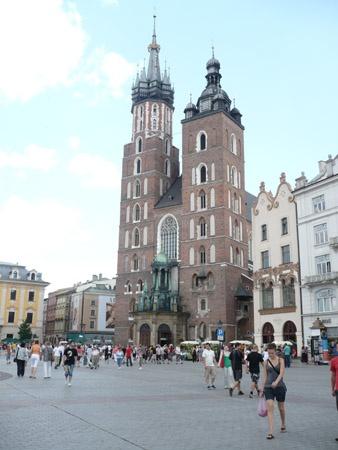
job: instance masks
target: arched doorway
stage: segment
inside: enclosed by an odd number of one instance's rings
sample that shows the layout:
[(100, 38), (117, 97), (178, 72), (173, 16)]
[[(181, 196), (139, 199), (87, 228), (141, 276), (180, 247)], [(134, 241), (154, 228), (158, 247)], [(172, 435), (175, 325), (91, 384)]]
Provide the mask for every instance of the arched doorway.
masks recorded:
[(149, 325), (147, 324), (143, 324), (140, 328), (140, 345), (148, 347), (150, 346), (150, 340), (151, 330)]
[(265, 323), (262, 329), (262, 338), (263, 344), (267, 344), (273, 342), (274, 340), (274, 329), (271, 323), (267, 322), (268, 323)]
[(134, 327), (132, 324), (129, 329), (129, 341), (133, 341), (134, 339)]
[(158, 329), (158, 344), (163, 345), (172, 343), (171, 340), (171, 332), (169, 326), (166, 324), (161, 324)]
[(240, 339), (247, 340), (249, 335), (250, 335), (250, 326), (249, 319), (247, 318), (243, 318), (239, 320), (237, 324), (237, 337)]
[(294, 343), (296, 343), (297, 339), (296, 335), (297, 329), (295, 324), (291, 321), (286, 321), (283, 327), (283, 340), (286, 341), (291, 341)]

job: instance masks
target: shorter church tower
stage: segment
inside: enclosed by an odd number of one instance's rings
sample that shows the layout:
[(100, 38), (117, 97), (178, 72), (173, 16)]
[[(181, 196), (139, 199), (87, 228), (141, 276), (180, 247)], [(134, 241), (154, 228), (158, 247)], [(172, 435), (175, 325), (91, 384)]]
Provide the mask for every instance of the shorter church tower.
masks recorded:
[(182, 186), (182, 206), (184, 213), (182, 218), (180, 291), (185, 309), (191, 313), (188, 322), (188, 339), (216, 339), (216, 328), (223, 327), (226, 340), (237, 338), (237, 328), (249, 328), (248, 316), (240, 319), (244, 322), (239, 324), (238, 311), (240, 307), (236, 293), (242, 282), (242, 275), (247, 275), (248, 255), (246, 220), (246, 195), (244, 183), (244, 161), (243, 128), (240, 112), (235, 108), (231, 108), (231, 100), (221, 86), (220, 62), (215, 57), (213, 52), (206, 65), (207, 73), (205, 77), (207, 84), (198, 99), (196, 106), (190, 101), (184, 110), (185, 118), (182, 122), (183, 155)]

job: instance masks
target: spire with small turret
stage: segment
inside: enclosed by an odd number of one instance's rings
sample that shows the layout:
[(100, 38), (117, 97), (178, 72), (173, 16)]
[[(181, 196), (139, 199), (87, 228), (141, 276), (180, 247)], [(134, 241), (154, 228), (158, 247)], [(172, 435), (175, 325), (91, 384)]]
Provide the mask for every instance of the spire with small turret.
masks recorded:
[(163, 100), (171, 106), (173, 105), (174, 97), (174, 90), (171, 85), (170, 78), (166, 66), (163, 76), (161, 76), (159, 55), (160, 50), (160, 46), (157, 42), (156, 27), (156, 17), (154, 14), (153, 19), (154, 20), (153, 29), (152, 40), (148, 47), (149, 57), (147, 72), (146, 73), (145, 66), (138, 75), (132, 90), (132, 100), (134, 105), (147, 99), (158, 100)]

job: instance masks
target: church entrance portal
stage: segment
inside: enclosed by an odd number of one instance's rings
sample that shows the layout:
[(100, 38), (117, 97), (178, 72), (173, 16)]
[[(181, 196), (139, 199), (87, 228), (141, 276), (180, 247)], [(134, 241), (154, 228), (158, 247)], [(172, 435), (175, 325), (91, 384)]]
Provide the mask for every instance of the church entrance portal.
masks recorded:
[(140, 329), (140, 345), (148, 347), (150, 346), (150, 336), (151, 332), (150, 327), (148, 324), (143, 324)]
[(158, 329), (158, 344), (162, 345), (167, 344), (168, 346), (171, 342), (172, 344), (172, 338), (170, 329), (168, 325), (166, 324), (161, 324)]

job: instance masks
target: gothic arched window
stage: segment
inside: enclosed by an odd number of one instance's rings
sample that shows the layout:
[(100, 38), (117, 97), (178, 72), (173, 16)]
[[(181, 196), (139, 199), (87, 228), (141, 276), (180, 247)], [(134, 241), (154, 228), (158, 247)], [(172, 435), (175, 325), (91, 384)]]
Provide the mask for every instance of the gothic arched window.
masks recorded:
[(235, 255), (235, 265), (240, 266), (241, 264), (240, 252), (238, 248), (236, 246)]
[(206, 262), (206, 255), (205, 248), (206, 247), (202, 246), (200, 248), (199, 254), (200, 252), (200, 264), (205, 264)]
[(140, 174), (141, 172), (141, 159), (139, 158), (138, 157), (135, 161), (135, 174)]
[(141, 185), (139, 180), (137, 180), (135, 181), (134, 190), (134, 197), (140, 197), (141, 193)]
[(200, 237), (206, 237), (206, 222), (204, 218), (201, 218), (199, 222), (200, 232)]
[(200, 183), (203, 183), (207, 181), (207, 173), (206, 166), (204, 165), (202, 165), (200, 169)]
[(178, 231), (178, 227), (176, 219), (173, 216), (169, 215), (164, 218), (164, 219), (160, 225), (160, 241), (161, 245), (160, 250), (166, 254), (169, 259), (177, 259), (178, 253), (177, 243)]
[(202, 192), (201, 190), (199, 194), (200, 204), (200, 209), (205, 209), (206, 207), (206, 195), (203, 189)]
[(133, 257), (133, 269), (134, 271), (138, 271), (139, 269), (139, 260), (136, 254)]
[(206, 135), (203, 133), (201, 133), (200, 136), (200, 150), (205, 150), (206, 148)]
[(137, 203), (134, 207), (134, 212), (133, 216), (134, 222), (136, 222), (140, 221), (140, 207)]
[(232, 236), (234, 239), (239, 241), (240, 239), (240, 229), (237, 219), (235, 219), (233, 227), (233, 231)]
[(169, 139), (166, 139), (165, 144), (165, 154), (168, 155), (170, 154), (169, 141)]
[(141, 153), (142, 151), (142, 139), (140, 136), (137, 140), (136, 145), (136, 151), (137, 153)]
[(134, 247), (138, 247), (140, 244), (140, 234), (138, 228), (135, 228), (133, 235), (133, 245)]

